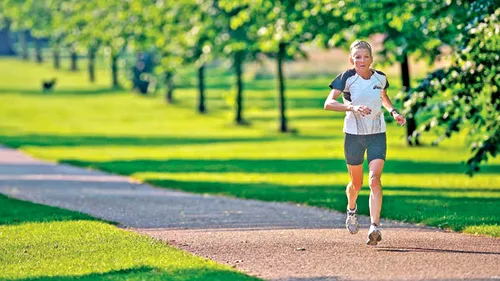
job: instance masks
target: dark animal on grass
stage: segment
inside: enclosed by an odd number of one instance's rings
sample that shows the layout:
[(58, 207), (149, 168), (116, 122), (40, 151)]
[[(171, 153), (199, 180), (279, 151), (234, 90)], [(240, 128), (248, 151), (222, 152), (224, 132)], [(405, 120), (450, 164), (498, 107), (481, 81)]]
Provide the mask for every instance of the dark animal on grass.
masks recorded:
[(56, 78), (54, 78), (50, 80), (46, 80), (42, 81), (42, 88), (43, 92), (48, 92), (52, 91), (56, 83)]

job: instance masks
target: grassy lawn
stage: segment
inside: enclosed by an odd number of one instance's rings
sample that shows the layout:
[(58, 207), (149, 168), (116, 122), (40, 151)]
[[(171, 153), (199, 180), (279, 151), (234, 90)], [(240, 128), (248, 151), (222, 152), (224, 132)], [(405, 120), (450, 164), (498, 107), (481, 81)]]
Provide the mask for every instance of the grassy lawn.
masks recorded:
[(159, 241), (120, 229), (110, 224), (79, 213), (17, 200), (0, 195), (0, 280), (195, 280), (259, 280), (234, 271), (226, 266), (220, 265), (208, 260), (193, 256), (183, 251), (170, 247)]
[[(290, 126), (298, 130), (297, 134), (278, 134), (278, 127), (275, 84), (273, 80), (247, 80), (244, 104), (244, 115), (252, 125), (239, 127), (232, 124), (234, 91), (232, 87), (234, 77), (220, 70), (208, 70), (207, 114), (200, 115), (195, 112), (196, 94), (193, 77), (182, 77), (180, 87), (174, 94), (177, 101), (175, 105), (166, 105), (161, 94), (155, 97), (142, 97), (123, 90), (110, 90), (108, 74), (101, 70), (97, 85), (88, 85), (86, 73), (54, 72), (48, 64), (42, 66), (4, 58), (0, 64), (0, 143), (23, 150), (37, 157), (129, 175), (158, 186), (196, 192), (273, 201), (287, 201), (344, 211), (346, 204), (344, 191), (348, 176), (343, 158), (342, 113), (325, 112), (322, 108), (324, 99), (329, 91), (327, 86), (333, 77), (296, 78), (288, 80), (287, 103)], [(461, 162), (467, 159), (468, 152), (462, 134), (446, 140), (438, 147), (426, 145), (418, 148), (407, 148), (403, 141), (404, 129), (392, 123), (388, 125), (388, 155), (383, 177), (384, 193), (383, 217), (424, 224), (466, 232), (500, 236), (500, 158), (493, 159), (473, 178), (466, 176)], [(54, 93), (43, 95), (39, 90), (41, 78), (58, 77), (58, 84)], [(360, 195), (358, 204), (361, 213), (368, 214), (368, 186), (365, 178), (365, 186)], [(394, 96), (400, 83), (397, 76), (390, 76), (390, 95)], [(424, 142), (429, 143), (435, 136), (423, 137)]]

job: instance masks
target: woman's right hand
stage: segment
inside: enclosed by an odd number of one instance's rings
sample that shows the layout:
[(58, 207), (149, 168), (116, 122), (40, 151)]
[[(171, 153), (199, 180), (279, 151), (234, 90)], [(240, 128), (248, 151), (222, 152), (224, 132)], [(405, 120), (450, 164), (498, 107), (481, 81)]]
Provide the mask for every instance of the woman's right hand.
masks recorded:
[(351, 104), (351, 111), (356, 112), (364, 116), (371, 114), (371, 109), (369, 107), (362, 105), (352, 106)]

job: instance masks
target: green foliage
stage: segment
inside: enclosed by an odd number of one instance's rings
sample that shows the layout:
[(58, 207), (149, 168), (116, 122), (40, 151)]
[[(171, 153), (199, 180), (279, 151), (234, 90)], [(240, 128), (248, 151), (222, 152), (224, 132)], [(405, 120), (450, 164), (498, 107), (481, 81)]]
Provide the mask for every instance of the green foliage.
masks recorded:
[(186, 6), (183, 14), (191, 14), (191, 19), (186, 26), (187, 32), (182, 38), (184, 49), (183, 58), (186, 63), (194, 63), (195, 67), (200, 67), (210, 60), (214, 58), (214, 51), (216, 47), (217, 37), (227, 38), (221, 34), (224, 28), (224, 24), (221, 13), (217, 9), (216, 4), (212, 1), (204, 1), (200, 3), (193, 3), (188, 7), (185, 3), (181, 6)]
[[(294, 58), (306, 55), (302, 50), (304, 43), (312, 42), (315, 38), (320, 37), (324, 38), (331, 35), (340, 25), (336, 22), (330, 14), (334, 6), (330, 4), (324, 5), (323, 1), (249, 1), (238, 1), (240, 7), (246, 7), (231, 22), (232, 27), (241, 25), (245, 22), (251, 24), (247, 27), (251, 32), (251, 39), (254, 40), (259, 52), (275, 57), (278, 52), (279, 44), (286, 44), (286, 54), (288, 58)], [(224, 4), (228, 7), (235, 7), (234, 1), (220, 1), (221, 5)]]
[[(230, 1), (224, 0), (222, 1), (214, 1), (214, 5), (220, 15), (221, 26), (222, 28), (221, 40), (218, 40), (218, 49), (223, 54), (231, 56), (237, 53), (245, 53), (248, 55), (250, 60), (257, 50), (256, 37), (257, 33), (256, 31), (257, 25), (255, 21), (255, 15), (251, 1)], [(252, 3), (256, 5), (259, 3), (264, 4), (260, 1), (256, 1)]]
[[(128, 1), (92, 1), (94, 8), (93, 12), (101, 12), (101, 14), (94, 14), (90, 21), (96, 23), (95, 27), (98, 37), (106, 47), (109, 47), (112, 56), (118, 56), (124, 51), (127, 44), (134, 31), (135, 26), (141, 23), (136, 16), (130, 13), (130, 7), (131, 3)], [(95, 20), (94, 16), (99, 16), (99, 20)]]
[[(144, 14), (145, 20), (143, 27), (143, 34), (146, 38), (146, 40), (159, 56), (156, 68), (157, 74), (163, 75), (165, 72), (174, 73), (182, 66), (183, 61), (182, 54), (184, 50), (183, 46), (183, 42), (185, 34), (184, 24), (187, 22), (182, 20), (188, 12), (184, 10), (185, 6), (173, 1), (157, 1), (156, 5), (149, 5), (147, 10)], [(183, 1), (187, 4), (193, 2), (189, 1)]]
[[(380, 63), (389, 64), (397, 61), (402, 62), (408, 54), (413, 54), (432, 63), (440, 53), (439, 47), (444, 43), (449, 44), (453, 39), (455, 25), (449, 22), (460, 22), (469, 7), (467, 3), (460, 1), (402, 1), (396, 0), (368, 1), (361, 5), (355, 0), (339, 1), (331, 7), (332, 14), (344, 22), (343, 26), (333, 35), (328, 43), (333, 46), (348, 47), (349, 43), (357, 39), (367, 38), (375, 34), (380, 34), (384, 35), (383, 48), (379, 51), (383, 58)], [(439, 15), (442, 20), (435, 20)]]
[[(498, 67), (500, 60), (500, 27), (498, 20), (500, 9), (492, 10), (494, 1), (490, 1), (490, 6), (486, 5), (481, 1), (477, 1), (470, 13), (470, 20), (457, 37), (455, 49), (458, 51), (453, 55), (452, 66), (445, 70), (439, 70), (428, 76), (412, 93), (409, 100), (405, 103), (406, 111), (415, 115), (428, 112), (432, 113), (433, 117), (426, 121), (420, 131), (427, 131), (435, 127), (444, 133), (440, 139), (450, 137), (455, 132), (466, 130), (469, 138), (471, 153), (470, 157), (467, 161), (469, 176), (478, 171), (481, 163), (486, 161), (491, 157), (495, 157), (500, 149), (500, 71)], [(490, 10), (489, 15), (484, 13), (485, 9)]]
[(2, 0), (0, 3), (0, 7), (3, 11), (2, 14), (11, 21), (11, 30), (18, 31), (30, 30), (32, 35), (37, 38), (40, 38), (49, 36), (51, 32), (51, 26), (52, 14), (48, 1), (28, 0)]

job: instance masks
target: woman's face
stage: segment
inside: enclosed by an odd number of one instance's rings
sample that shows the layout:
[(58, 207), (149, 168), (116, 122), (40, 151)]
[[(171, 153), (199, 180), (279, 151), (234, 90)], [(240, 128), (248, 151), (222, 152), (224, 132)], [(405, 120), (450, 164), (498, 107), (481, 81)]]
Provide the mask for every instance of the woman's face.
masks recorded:
[(354, 48), (352, 52), (350, 57), (350, 61), (354, 66), (356, 70), (361, 71), (368, 71), (373, 60), (369, 50), (364, 48)]

